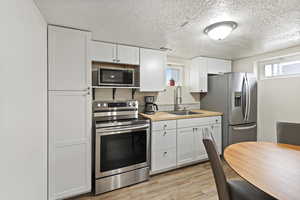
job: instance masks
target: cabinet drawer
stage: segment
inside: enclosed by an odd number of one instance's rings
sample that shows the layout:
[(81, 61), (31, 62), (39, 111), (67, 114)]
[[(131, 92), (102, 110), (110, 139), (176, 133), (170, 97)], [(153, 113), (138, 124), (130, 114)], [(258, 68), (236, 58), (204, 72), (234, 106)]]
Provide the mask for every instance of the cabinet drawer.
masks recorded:
[(210, 124), (221, 124), (222, 120), (222, 117), (220, 116), (217, 116), (213, 117), (208, 117), (208, 120)]
[(155, 151), (152, 153), (152, 162), (151, 171), (155, 171), (167, 169), (176, 166), (176, 148), (172, 148), (172, 149), (165, 150), (161, 150)]
[(197, 127), (201, 125), (207, 124), (207, 119), (205, 118), (191, 118), (189, 119), (183, 119), (177, 120), (177, 122), (178, 128), (193, 127)]
[(176, 129), (176, 120), (171, 120), (167, 121), (163, 121), (153, 122), (152, 125), (152, 130), (154, 131), (159, 130), (163, 130)]
[(152, 134), (152, 150), (160, 150), (165, 149), (176, 148), (176, 130), (167, 130), (163, 131), (153, 131)]
[(215, 116), (213, 117), (207, 117), (199, 118), (185, 119), (177, 120), (177, 124), (178, 128), (192, 127), (196, 127), (198, 126), (210, 124), (221, 123), (221, 116)]

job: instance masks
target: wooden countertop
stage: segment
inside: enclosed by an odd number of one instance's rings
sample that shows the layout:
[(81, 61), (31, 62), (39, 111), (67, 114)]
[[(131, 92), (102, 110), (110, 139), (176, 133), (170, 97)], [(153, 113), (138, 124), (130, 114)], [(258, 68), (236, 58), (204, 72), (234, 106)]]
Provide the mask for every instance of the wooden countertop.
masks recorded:
[(223, 113), (210, 111), (204, 110), (200, 110), (201, 109), (197, 110), (190, 110), (193, 112), (197, 112), (200, 114), (184, 115), (178, 115), (172, 114), (165, 112), (156, 112), (156, 113), (152, 115), (144, 114), (145, 113), (140, 113), (140, 115), (144, 117), (153, 121), (157, 121), (172, 120), (182, 119), (197, 118), (208, 117), (215, 116), (219, 116), (223, 115)]

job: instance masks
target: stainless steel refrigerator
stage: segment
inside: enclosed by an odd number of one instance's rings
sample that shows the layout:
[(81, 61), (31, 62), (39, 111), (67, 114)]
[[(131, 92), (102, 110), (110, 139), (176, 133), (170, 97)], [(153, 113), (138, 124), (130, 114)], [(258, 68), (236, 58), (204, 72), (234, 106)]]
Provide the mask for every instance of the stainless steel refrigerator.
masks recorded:
[(256, 76), (251, 73), (226, 73), (228, 74), (221, 75), (209, 76), (208, 81), (208, 92), (201, 100), (201, 109), (223, 112), (223, 130), (222, 143), (223, 149), (231, 144), (246, 141), (257, 141), (257, 87)]

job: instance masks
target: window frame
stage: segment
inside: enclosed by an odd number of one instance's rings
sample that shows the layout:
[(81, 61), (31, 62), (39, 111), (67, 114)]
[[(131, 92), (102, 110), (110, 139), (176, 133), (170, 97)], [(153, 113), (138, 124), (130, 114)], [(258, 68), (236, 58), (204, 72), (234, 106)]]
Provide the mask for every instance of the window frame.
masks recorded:
[(167, 69), (174, 69), (179, 70), (179, 84), (175, 84), (175, 86), (183, 86), (184, 84), (184, 65), (174, 64), (167, 64), (166, 69), (165, 67), (166, 73), (165, 77), (166, 83), (165, 81), (166, 86), (169, 86), (167, 78)]
[(300, 53), (295, 53), (297, 54), (288, 55), (262, 60), (258, 62), (258, 68), (259, 80), (265, 80), (283, 78), (296, 77), (300, 77), (300, 71), (299, 73), (291, 74), (282, 74), (269, 76), (265, 76), (265, 69), (267, 65), (271, 65), (278, 64), (280, 67), (280, 64), (288, 63), (293, 62), (299, 62), (299, 68), (300, 66)]

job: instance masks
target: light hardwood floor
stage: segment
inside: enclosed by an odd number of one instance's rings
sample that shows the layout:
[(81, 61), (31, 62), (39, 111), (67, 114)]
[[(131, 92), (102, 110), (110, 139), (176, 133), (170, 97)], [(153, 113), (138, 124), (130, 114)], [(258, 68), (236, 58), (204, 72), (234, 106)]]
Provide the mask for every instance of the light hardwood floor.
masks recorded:
[[(80, 197), (72, 198), (72, 200), (218, 200), (217, 193), (212, 173), (209, 162), (199, 164), (157, 175), (151, 177), (149, 181), (142, 183), (96, 196), (90, 195), (85, 195)], [(239, 178), (225, 163), (224, 165), (224, 169), (227, 177), (230, 178)]]

